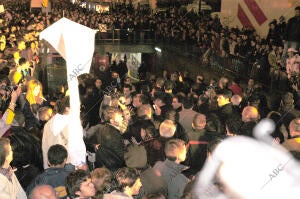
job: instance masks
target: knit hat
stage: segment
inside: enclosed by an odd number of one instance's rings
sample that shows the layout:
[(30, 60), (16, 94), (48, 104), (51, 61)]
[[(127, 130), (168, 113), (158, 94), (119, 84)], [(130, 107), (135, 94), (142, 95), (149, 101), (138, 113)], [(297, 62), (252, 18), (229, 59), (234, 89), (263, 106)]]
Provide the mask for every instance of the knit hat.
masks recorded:
[(147, 164), (147, 153), (145, 148), (143, 145), (139, 145), (133, 144), (128, 146), (124, 154), (124, 156), (125, 162), (127, 167), (131, 168), (135, 168), (139, 169), (140, 168), (144, 168)]

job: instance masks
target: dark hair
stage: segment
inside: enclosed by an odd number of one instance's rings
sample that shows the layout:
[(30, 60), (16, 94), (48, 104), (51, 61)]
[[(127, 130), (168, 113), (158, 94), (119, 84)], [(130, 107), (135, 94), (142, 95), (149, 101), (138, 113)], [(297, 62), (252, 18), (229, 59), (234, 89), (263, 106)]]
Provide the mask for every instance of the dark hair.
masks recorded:
[(184, 101), (185, 97), (186, 96), (182, 96), (185, 94), (181, 93), (178, 93), (172, 97), (177, 99), (179, 103), (182, 103)]
[(128, 187), (132, 187), (136, 181), (140, 176), (137, 170), (134, 168), (123, 167), (116, 171), (115, 176), (115, 178), (121, 191), (124, 191), (124, 188), (128, 186)]
[(184, 109), (189, 109), (193, 107), (193, 99), (190, 97), (186, 97), (185, 99), (184, 97), (183, 104)]
[(163, 103), (167, 105), (171, 105), (172, 103), (172, 99), (173, 99), (171, 95), (160, 91), (159, 92), (155, 92), (154, 95), (154, 99), (160, 99)]
[(208, 145), (207, 149), (209, 153), (213, 153), (213, 152), (216, 148), (216, 147), (224, 140), (219, 137), (216, 137), (212, 139), (208, 144)]
[(169, 80), (167, 80), (164, 85), (164, 89), (167, 90), (172, 90), (174, 87), (173, 82), (172, 82)]
[(139, 101), (143, 104), (149, 104), (150, 100), (149, 101), (149, 97), (144, 94), (136, 94), (135, 96), (139, 98)]
[(165, 119), (170, 120), (172, 120), (174, 123), (179, 122), (179, 113), (173, 109), (171, 109), (167, 111), (165, 115)]
[(26, 59), (22, 57), (19, 59), (19, 64), (20, 66), (26, 63)]
[(241, 119), (241, 117), (237, 116), (231, 116), (233, 117), (229, 117), (225, 122), (226, 127), (227, 127), (229, 132), (234, 134), (238, 134), (240, 131), (240, 129), (243, 123)]
[(65, 97), (62, 99), (60, 99), (56, 101), (55, 109), (56, 113), (63, 114), (64, 114), (64, 111), (65, 113), (67, 107), (70, 107), (70, 101), (69, 97)]
[(89, 173), (83, 170), (77, 170), (72, 172), (67, 176), (66, 181), (66, 183), (65, 183), (68, 194), (71, 198), (75, 198), (77, 197), (76, 192), (79, 191), (80, 191), (80, 187), (83, 182), (87, 180), (87, 178), (91, 178), (90, 177)]
[(282, 118), (282, 116), (279, 112), (273, 111), (272, 111), (268, 113), (267, 118), (271, 119), (272, 120), (273, 120), (276, 125), (276, 126), (275, 130), (271, 133), (271, 136), (274, 138), (278, 138), (280, 139), (280, 143), (283, 143), (284, 141), (284, 136), (281, 130), (280, 129), (281, 125), (282, 127), (283, 122), (281, 118)]
[(300, 10), (300, 6), (296, 6), (298, 7), (295, 7), (295, 10)]
[(230, 99), (232, 96), (232, 92), (230, 90), (226, 89), (222, 90), (218, 93), (218, 95), (222, 95), (225, 99), (226, 98)]
[(68, 157), (68, 153), (65, 147), (59, 144), (55, 144), (57, 145), (52, 145), (49, 149), (47, 154), (48, 158), (48, 160), (51, 166), (55, 166), (63, 163), (66, 158)]
[(124, 84), (123, 89), (125, 88), (129, 88), (127, 89), (132, 90), (132, 86), (127, 84)]
[(4, 166), (3, 165), (5, 162), (7, 156), (9, 152), (7, 150), (7, 145), (11, 144), (10, 143), (10, 140), (7, 138), (0, 138), (0, 166)]

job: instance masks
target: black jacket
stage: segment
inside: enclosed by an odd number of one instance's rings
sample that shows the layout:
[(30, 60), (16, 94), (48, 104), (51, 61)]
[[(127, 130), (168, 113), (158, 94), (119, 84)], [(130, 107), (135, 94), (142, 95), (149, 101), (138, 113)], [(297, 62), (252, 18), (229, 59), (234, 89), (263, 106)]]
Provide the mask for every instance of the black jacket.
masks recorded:
[(288, 41), (291, 41), (300, 42), (300, 17), (293, 17), (288, 21), (285, 35), (284, 39)]

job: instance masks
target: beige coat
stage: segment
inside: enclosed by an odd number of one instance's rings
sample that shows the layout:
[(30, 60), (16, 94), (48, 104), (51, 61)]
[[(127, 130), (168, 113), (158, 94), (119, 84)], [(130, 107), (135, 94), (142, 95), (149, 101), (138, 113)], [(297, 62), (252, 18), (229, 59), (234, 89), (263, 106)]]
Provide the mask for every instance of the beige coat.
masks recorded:
[(11, 180), (13, 181), (9, 181), (5, 175), (0, 174), (0, 198), (3, 199), (27, 199), (26, 193), (25, 193), (18, 180), (14, 173)]

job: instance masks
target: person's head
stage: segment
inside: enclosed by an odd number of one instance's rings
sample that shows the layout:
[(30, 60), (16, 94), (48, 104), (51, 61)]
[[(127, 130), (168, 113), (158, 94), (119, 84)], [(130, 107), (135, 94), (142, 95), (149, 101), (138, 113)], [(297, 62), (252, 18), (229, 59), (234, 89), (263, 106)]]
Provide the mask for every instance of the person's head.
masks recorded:
[(105, 109), (103, 113), (104, 119), (104, 121), (108, 122), (116, 127), (118, 127), (122, 126), (123, 122), (123, 115), (122, 113), (118, 108), (114, 107), (109, 107), (105, 108)]
[(27, 87), (26, 99), (27, 99), (30, 105), (35, 104), (41, 104), (44, 98), (42, 91), (43, 89), (42, 84), (37, 80), (33, 79), (29, 81)]
[(228, 85), (229, 81), (228, 78), (224, 77), (221, 77), (219, 81), (218, 86), (222, 89), (226, 89)]
[(179, 77), (178, 72), (174, 72), (170, 75), (170, 79), (173, 83), (174, 82), (178, 81)]
[(72, 172), (67, 176), (65, 185), (66, 185), (67, 190), (69, 198), (74, 198), (87, 199), (91, 197), (95, 196), (96, 192), (94, 185), (91, 180), (90, 174), (83, 170), (77, 170), (73, 172)]
[(124, 80), (124, 84), (127, 85), (131, 85), (131, 78), (130, 77), (126, 77)]
[(59, 144), (55, 144), (57, 145), (52, 145), (49, 149), (47, 153), (48, 159), (48, 163), (50, 166), (51, 167), (64, 167), (67, 160), (68, 154), (68, 153), (65, 147)]
[(199, 83), (203, 83), (204, 79), (205, 78), (201, 75), (197, 75), (196, 79), (196, 83), (201, 84)]
[(10, 140), (6, 138), (0, 138), (0, 167), (5, 168), (9, 167), (10, 162), (13, 160), (13, 152), (10, 144)]
[(56, 113), (61, 114), (67, 114), (69, 111), (70, 105), (70, 101), (69, 97), (65, 97), (62, 99), (60, 99), (56, 101), (55, 108), (54, 108)]
[(142, 185), (140, 180), (140, 176), (137, 170), (133, 168), (123, 167), (116, 171), (115, 178), (119, 187), (121, 191), (130, 196), (138, 195), (140, 189)]
[(115, 80), (119, 77), (119, 75), (116, 71), (112, 71), (112, 74), (111, 72), (112, 79), (116, 79)]
[(174, 123), (179, 122), (179, 113), (173, 109), (168, 110), (165, 114), (165, 120), (170, 120), (174, 122)]
[(206, 116), (204, 114), (198, 113), (194, 116), (194, 118), (192, 124), (193, 129), (198, 130), (196, 129), (200, 130), (205, 128), (206, 126)]
[(58, 199), (58, 197), (56, 191), (49, 185), (39, 185), (35, 187), (31, 192), (29, 196), (29, 199)]
[(237, 106), (239, 106), (242, 101), (242, 97), (239, 95), (236, 94), (232, 96), (230, 102), (231, 100), (232, 105)]
[(242, 121), (245, 122), (253, 122), (251, 121), (257, 122), (259, 119), (260, 118), (257, 108), (256, 108), (253, 106), (247, 106), (243, 109), (242, 114)]
[(168, 80), (168, 81), (165, 82), (164, 87), (165, 92), (170, 93), (172, 93), (172, 89), (174, 88), (173, 82), (172, 82)]
[(174, 136), (176, 129), (176, 124), (171, 120), (165, 120), (160, 124), (159, 128), (159, 132), (160, 136), (166, 138), (170, 138)]
[(186, 151), (186, 146), (184, 141), (180, 139), (172, 139), (168, 141), (167, 141), (164, 148), (165, 154), (167, 158), (168, 159), (175, 162), (179, 164), (181, 162), (185, 161), (186, 157), (187, 149)]
[(238, 135), (240, 131), (242, 125), (242, 121), (240, 117), (241, 116), (232, 116), (234, 117), (230, 117), (225, 121), (226, 133), (229, 137), (230, 136)]
[(217, 146), (224, 140), (218, 137), (214, 137), (208, 144), (207, 149), (207, 156), (208, 158), (211, 157), (212, 154), (217, 147)]
[(137, 110), (137, 116), (140, 117), (146, 117), (148, 119), (152, 119), (152, 113), (153, 111), (151, 106), (149, 105), (151, 104), (144, 104), (140, 106)]
[(20, 65), (21, 69), (25, 69), (29, 67), (30, 65), (28, 61), (23, 57), (22, 56), (19, 60), (19, 67)]
[(53, 115), (53, 109), (47, 106), (39, 108), (38, 113), (39, 119), (43, 121), (48, 121)]
[(300, 117), (299, 117), (297, 118), (296, 118), (290, 122), (289, 126), (290, 134), (292, 137), (299, 136), (300, 136)]
[(95, 168), (91, 173), (91, 178), (96, 190), (96, 191), (101, 192), (103, 190), (109, 188), (107, 187), (111, 185), (112, 177), (112, 175), (110, 171), (106, 168)]
[(184, 109), (191, 109), (193, 106), (194, 105), (192, 97), (185, 97), (182, 104)]
[(98, 78), (96, 78), (94, 84), (97, 89), (101, 89), (102, 84), (102, 80)]
[(145, 104), (149, 104), (149, 100), (147, 96), (146, 95), (137, 93), (133, 98), (132, 104), (134, 107), (138, 108), (142, 105)]
[(288, 48), (288, 54), (289, 58), (292, 58), (295, 54), (297, 51), (295, 48)]
[(176, 96), (173, 96), (172, 102), (172, 106), (174, 110), (175, 110), (181, 107), (182, 105), (182, 97), (178, 95), (174, 95)]
[(162, 92), (156, 92), (154, 95), (155, 101), (154, 99), (154, 104), (159, 107), (161, 107), (167, 104), (166, 99), (166, 94)]
[(26, 49), (25, 41), (21, 40), (19, 41), (18, 42), (18, 50), (22, 50)]
[(10, 85), (8, 77), (6, 75), (2, 75), (1, 73), (0, 78), (0, 95), (5, 96), (7, 94), (7, 90), (5, 88)]
[(155, 86), (159, 88), (163, 88), (165, 81), (163, 78), (157, 78)]
[(295, 16), (299, 17), (300, 15), (300, 6), (297, 6), (295, 9)]
[(222, 92), (218, 94), (218, 98), (217, 99), (218, 105), (219, 107), (223, 107), (224, 105), (229, 104), (232, 96), (232, 92), (229, 90), (223, 90)]
[(248, 82), (248, 87), (253, 87), (254, 85), (254, 79), (249, 79)]
[(131, 93), (132, 87), (131, 85), (126, 85), (128, 84), (124, 85), (123, 90), (123, 94), (125, 97), (126, 98), (130, 97)]
[(162, 72), (162, 77), (166, 79), (168, 76), (168, 70), (164, 69)]

